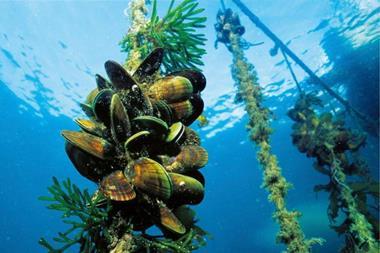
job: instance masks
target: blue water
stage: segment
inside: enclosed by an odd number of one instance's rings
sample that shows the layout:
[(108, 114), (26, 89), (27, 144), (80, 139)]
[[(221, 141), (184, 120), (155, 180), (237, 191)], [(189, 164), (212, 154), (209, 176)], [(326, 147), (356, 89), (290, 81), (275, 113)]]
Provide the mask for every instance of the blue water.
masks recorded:
[[(82, 115), (77, 105), (95, 85), (94, 73), (106, 74), (102, 65), (108, 58), (121, 62), (127, 57), (121, 52), (118, 43), (128, 28), (128, 19), (124, 13), (129, 1), (79, 2), (22, 2), (0, 1), (0, 107), (2, 114), (0, 128), (1, 171), (0, 178), (0, 252), (44, 252), (37, 242), (41, 236), (51, 238), (64, 228), (58, 213), (49, 210), (36, 198), (46, 194), (46, 187), (50, 185), (52, 175), (62, 179), (68, 177), (83, 188), (96, 189), (93, 185), (77, 173), (64, 152), (64, 142), (59, 133), (63, 129), (77, 129), (71, 118)], [(234, 86), (230, 74), (231, 55), (222, 44), (215, 50), (213, 25), (220, 1), (213, 0), (201, 2), (208, 18), (207, 27), (204, 31), (208, 39), (203, 71), (209, 83), (203, 95), (206, 105), (205, 114), (210, 121), (209, 125), (200, 129), (194, 123), (194, 128), (200, 132), (204, 146), (209, 152), (209, 164), (202, 170), (206, 178), (206, 196), (203, 202), (196, 208), (200, 225), (212, 234), (212, 238), (201, 252), (279, 252), (285, 248), (275, 243), (275, 235), (278, 229), (272, 218), (273, 206), (267, 200), (267, 192), (261, 188), (262, 172), (255, 159), (256, 148), (248, 139), (245, 127), (247, 120), (242, 104), (234, 104)], [(333, 86), (335, 90), (373, 118), (378, 119), (379, 28), (376, 24), (379, 19), (379, 4), (375, 1), (348, 0), (344, 1), (269, 0), (265, 1), (245, 0), (248, 6), (314, 70)], [(246, 51), (248, 59), (255, 65), (265, 93), (265, 105), (274, 111), (275, 119), (271, 124), (275, 130), (272, 139), (273, 152), (277, 155), (285, 177), (295, 185), (288, 195), (288, 206), (303, 212), (301, 223), (307, 237), (317, 236), (326, 239), (324, 247), (315, 247), (315, 252), (337, 252), (343, 242), (329, 227), (327, 216), (327, 193), (313, 193), (313, 185), (327, 183), (327, 178), (312, 170), (312, 161), (296, 150), (290, 140), (291, 122), (286, 115), (287, 109), (292, 106), (297, 95), (295, 86), (280, 54), (272, 58), (268, 53), (274, 44), (244, 16), (240, 14), (246, 29), (245, 39), (253, 43), (265, 42)], [(378, 139), (370, 136), (363, 154), (371, 166), (373, 175), (378, 177)], [(327, 107), (339, 109), (338, 103), (321, 94)], [(294, 67), (299, 80), (307, 78), (300, 68)], [(160, 1), (160, 13), (167, 8), (169, 1)], [(305, 83), (306, 89), (319, 90), (315, 86)], [(227, 5), (237, 11), (232, 1), (226, 1)]]

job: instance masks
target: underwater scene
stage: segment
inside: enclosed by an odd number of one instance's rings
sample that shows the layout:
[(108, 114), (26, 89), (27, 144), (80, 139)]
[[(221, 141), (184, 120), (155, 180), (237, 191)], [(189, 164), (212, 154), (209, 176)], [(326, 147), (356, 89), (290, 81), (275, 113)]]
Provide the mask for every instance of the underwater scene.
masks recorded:
[(3, 114), (1, 118), (0, 233), (0, 252), (113, 252), (160, 252), (260, 253), (282, 252), (297, 253), (312, 252), (379, 253), (379, 73), (380, 3), (376, 0), (265, 0), (141, 0), (95, 1), (0, 1), (0, 107)]

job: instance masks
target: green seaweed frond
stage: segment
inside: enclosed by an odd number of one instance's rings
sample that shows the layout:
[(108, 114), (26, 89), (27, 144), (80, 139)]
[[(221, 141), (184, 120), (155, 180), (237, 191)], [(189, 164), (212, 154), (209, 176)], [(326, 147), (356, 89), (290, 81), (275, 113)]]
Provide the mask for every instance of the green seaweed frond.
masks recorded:
[(172, 71), (186, 68), (190, 68), (199, 70), (198, 66), (203, 66), (201, 58), (207, 52), (202, 48), (205, 44), (206, 39), (204, 34), (196, 32), (198, 28), (204, 28), (207, 17), (199, 16), (205, 9), (199, 7), (197, 0), (185, 0), (174, 6), (176, 0), (172, 0), (165, 16), (161, 19), (157, 13), (157, 0), (153, 0), (153, 4), (151, 18), (146, 23), (137, 33), (132, 30), (124, 37), (120, 43), (123, 51), (132, 54), (135, 50), (139, 51), (140, 60), (146, 56), (154, 48), (159, 47), (164, 48), (165, 52), (163, 63), (165, 71)]
[(108, 203), (105, 208), (98, 207), (99, 202), (103, 200), (100, 196), (92, 199), (87, 189), (81, 190), (68, 179), (61, 183), (53, 176), (53, 185), (47, 188), (51, 196), (44, 196), (39, 198), (40, 200), (50, 202), (46, 208), (62, 212), (62, 216), (63, 222), (71, 226), (65, 232), (61, 232), (52, 240), (64, 246), (56, 248), (44, 238), (40, 239), (39, 244), (46, 248), (50, 252), (62, 252), (76, 244), (80, 245), (81, 252), (93, 252), (95, 249), (95, 240), (101, 240), (105, 238), (107, 231), (104, 231), (104, 225), (108, 218), (108, 213), (110, 210), (110, 206)]
[(169, 238), (147, 238), (142, 235), (136, 236), (134, 240), (136, 245), (140, 245), (141, 248), (149, 250), (153, 252), (162, 253), (189, 253), (194, 251), (206, 245), (207, 241), (210, 237), (209, 233), (205, 231), (201, 228), (195, 225), (194, 224), (190, 230), (185, 234), (178, 239), (174, 240)]

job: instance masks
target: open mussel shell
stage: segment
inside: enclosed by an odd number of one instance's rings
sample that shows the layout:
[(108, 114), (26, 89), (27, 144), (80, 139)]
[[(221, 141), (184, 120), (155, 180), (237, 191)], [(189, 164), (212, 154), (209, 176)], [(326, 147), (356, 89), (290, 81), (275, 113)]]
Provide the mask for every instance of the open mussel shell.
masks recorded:
[(100, 123), (90, 120), (86, 119), (82, 119), (78, 118), (79, 119), (75, 119), (75, 121), (80, 128), (86, 132), (99, 137), (102, 137), (104, 132), (106, 131), (105, 126)]
[(180, 152), (175, 158), (175, 159), (172, 164), (166, 166), (167, 171), (176, 172), (182, 173), (193, 170), (198, 169), (205, 166), (207, 164), (208, 160), (208, 154), (206, 150), (200, 146), (194, 145), (187, 145), (189, 146), (184, 146), (182, 147)]
[(187, 231), (185, 227), (181, 222), (172, 212), (164, 203), (160, 202), (159, 204), (160, 220), (160, 224), (166, 229), (167, 229), (172, 232), (179, 234), (183, 234)]
[(93, 102), (92, 108), (97, 119), (103, 123), (107, 126), (110, 126), (110, 110), (111, 100), (114, 93), (114, 91), (110, 89), (103, 89), (98, 93)]
[(152, 116), (138, 116), (132, 120), (132, 122), (134, 126), (137, 130), (144, 131), (148, 131), (158, 138), (161, 139), (166, 136), (169, 130), (168, 125), (162, 120), (156, 117)]
[(83, 176), (92, 181), (97, 182), (104, 176), (110, 172), (112, 168), (112, 166), (110, 163), (100, 159), (84, 151), (70, 143), (66, 141), (65, 148), (66, 152), (70, 160), (79, 173)]
[(185, 135), (185, 129), (186, 127), (180, 122), (176, 122), (170, 126), (168, 135), (167, 136), (165, 141), (169, 143), (171, 142), (180, 143), (181, 141), (181, 139), (183, 139)]
[(187, 204), (199, 204), (203, 200), (204, 196), (204, 188), (202, 184), (194, 178), (180, 174), (176, 173), (169, 173), (172, 182), (173, 188), (172, 196), (169, 201), (170, 203), (174, 203), (178, 205)]
[(144, 145), (148, 143), (151, 139), (151, 133), (148, 131), (141, 131), (134, 134), (130, 137), (127, 140), (124, 145), (125, 150), (129, 151), (130, 152), (136, 152), (140, 150), (143, 146)]
[(139, 80), (143, 79), (145, 76), (149, 76), (153, 75), (156, 71), (158, 71), (162, 62), (164, 54), (164, 52), (163, 48), (156, 48), (146, 57), (136, 70), (133, 75), (133, 78), (135, 78)]
[(123, 66), (116, 62), (111, 60), (110, 60), (105, 63), (105, 69), (108, 76), (111, 82), (113, 87), (118, 90), (126, 89), (130, 89), (133, 85), (136, 85), (136, 82), (134, 80), (125, 69)]
[(171, 125), (174, 119), (173, 111), (169, 105), (165, 102), (161, 100), (157, 100), (152, 103), (154, 115), (158, 116), (159, 118), (163, 120), (169, 125)]
[(158, 80), (153, 85), (149, 87), (148, 95), (152, 98), (158, 100), (163, 100), (167, 102), (173, 102), (185, 100), (189, 98), (193, 92), (193, 87), (191, 82), (187, 78), (180, 76), (168, 76)]
[(146, 157), (142, 157), (134, 162), (129, 168), (125, 170), (126, 176), (132, 179), (132, 183), (138, 188), (144, 191), (149, 194), (157, 197), (164, 200), (169, 199), (171, 195), (172, 191), (172, 183), (168, 174), (164, 168), (157, 162), (151, 159)]
[(137, 196), (132, 186), (129, 181), (121, 170), (118, 170), (105, 177), (101, 182), (100, 185), (100, 191), (108, 198), (115, 201), (128, 201), (133, 199)]
[(111, 133), (114, 140), (118, 143), (124, 143), (131, 133), (131, 126), (127, 112), (127, 111), (122, 102), (118, 94), (113, 94), (111, 101), (111, 107), (110, 105), (111, 115)]
[(105, 140), (99, 137), (83, 132), (69, 131), (65, 130), (61, 132), (61, 133), (64, 138), (70, 143), (86, 152), (101, 159), (112, 159), (114, 156), (114, 148), (112, 144)]
[(171, 73), (170, 74), (170, 75), (177, 76), (181, 76), (187, 78), (191, 83), (193, 88), (193, 92), (195, 93), (203, 91), (206, 86), (206, 79), (204, 75), (200, 72), (195, 70), (187, 69), (188, 70), (183, 70)]
[(95, 77), (98, 90), (104, 90), (102, 89), (112, 88), (112, 85), (104, 78), (100, 75), (98, 74), (96, 74)]

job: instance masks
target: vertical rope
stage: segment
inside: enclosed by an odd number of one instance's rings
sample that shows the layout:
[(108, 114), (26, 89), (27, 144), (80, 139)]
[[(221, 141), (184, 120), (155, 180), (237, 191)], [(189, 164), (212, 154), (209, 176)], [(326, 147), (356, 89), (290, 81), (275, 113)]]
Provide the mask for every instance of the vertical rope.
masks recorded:
[(263, 169), (264, 179), (263, 185), (269, 192), (269, 200), (275, 204), (275, 211), (273, 215), (280, 227), (280, 231), (277, 235), (277, 241), (286, 244), (288, 253), (305, 253), (311, 251), (311, 246), (316, 243), (320, 244), (324, 241), (316, 238), (306, 239), (298, 220), (301, 215), (299, 211), (289, 211), (286, 207), (286, 196), (291, 185), (282, 174), (281, 169), (278, 164), (277, 157), (272, 153), (269, 141), (272, 130), (269, 123), (270, 111), (261, 105), (262, 99), (262, 95), (261, 88), (258, 84), (257, 75), (253, 65), (248, 62), (244, 55), (244, 51), (240, 46), (240, 36), (230, 33), (231, 51), (233, 55), (232, 74), (238, 86), (238, 92), (245, 104), (245, 109), (249, 117), (249, 122), (247, 127), (249, 130), (250, 138), (259, 148), (257, 155), (258, 160)]

